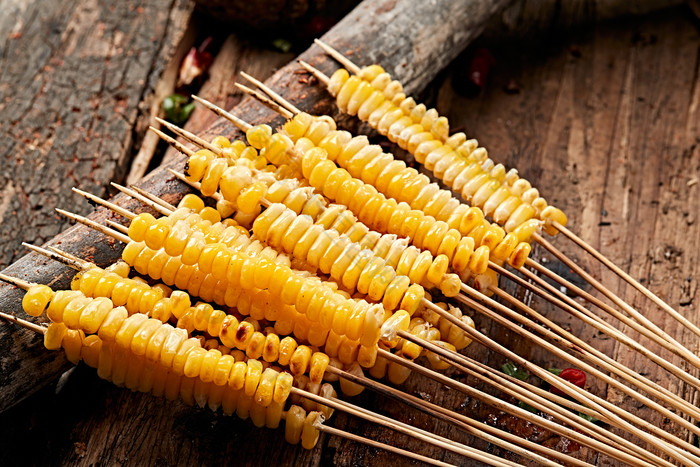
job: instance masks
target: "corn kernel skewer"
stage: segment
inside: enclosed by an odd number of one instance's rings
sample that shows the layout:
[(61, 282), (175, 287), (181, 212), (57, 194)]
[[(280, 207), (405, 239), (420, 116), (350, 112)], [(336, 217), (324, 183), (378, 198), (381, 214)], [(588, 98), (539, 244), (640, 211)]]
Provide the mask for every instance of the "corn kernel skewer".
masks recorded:
[[(633, 391), (629, 390), (626, 386), (620, 384), (610, 378), (606, 375), (586, 365), (582, 365), (579, 362), (578, 365), (588, 369), (593, 373), (619, 388), (628, 394), (629, 394), (638, 399), (640, 396)], [(509, 309), (502, 306), (497, 303), (484, 298), (480, 295), (476, 296), (481, 300), (487, 300), (490, 305), (497, 307), (500, 311), (511, 314), (509, 315), (522, 322), (525, 318), (517, 314), (512, 313)], [(662, 410), (666, 414), (672, 414), (671, 416), (678, 421), (682, 421), (683, 419), (676, 416), (669, 411), (660, 406), (645, 398), (645, 402), (648, 401), (656, 408)], [(566, 354), (562, 352), (558, 352), (558, 349), (554, 348), (550, 346), (549, 349), (556, 353), (564, 358)], [(550, 337), (553, 337), (561, 342), (558, 336), (552, 334), (550, 331), (545, 330), (544, 329), (545, 333), (549, 333)], [(573, 349), (578, 350), (578, 348), (569, 343), (569, 348)], [(686, 422), (687, 426), (692, 429), (696, 429), (694, 427)], [(607, 406), (613, 410), (617, 409), (613, 406), (609, 405)], [(542, 341), (537, 342), (543, 345), (548, 345)], [(528, 324), (529, 326), (529, 320), (527, 320)], [(663, 432), (662, 436), (666, 434)], [(623, 416), (627, 415), (625, 413)], [(571, 361), (570, 359), (567, 361)]]
[[(548, 222), (553, 234), (560, 232), (586, 251), (627, 282), (639, 291), (667, 313), (697, 335), (700, 336), (700, 327), (691, 322), (680, 313), (624, 271), (586, 242), (572, 232), (556, 219), (550, 219)], [(351, 62), (336, 50), (316, 39), (316, 44), (346, 67), (356, 75), (360, 72), (360, 68)], [(303, 66), (327, 86), (330, 79), (307, 64), (302, 63)], [(534, 233), (533, 238), (541, 244), (543, 239), (540, 234)], [(593, 283), (591, 284), (607, 296), (608, 294)], [(618, 297), (612, 298), (610, 297), (617, 305)]]
[[(597, 410), (602, 410), (611, 417), (616, 426), (625, 426), (637, 433), (639, 436), (648, 440), (644, 433), (637, 429), (627, 422), (622, 421), (610, 412), (611, 411), (628, 420), (632, 420), (643, 425), (644, 422), (628, 413), (621, 410), (615, 406), (597, 398), (606, 409), (604, 409), (585, 394), (577, 387), (570, 385), (576, 394), (574, 397), (583, 403), (594, 404)], [(562, 358), (577, 365), (582, 367), (613, 384), (618, 383), (600, 372), (572, 357), (530, 333), (525, 333), (519, 328), (508, 321), (497, 318), (492, 312), (486, 311), (487, 314), (515, 331), (531, 339), (535, 339), (538, 344), (548, 349)], [(531, 370), (539, 376), (555, 385), (560, 381), (553, 380), (552, 376), (547, 372), (536, 367)], [(480, 311), (484, 312), (485, 308), (481, 307), (475, 302), (460, 296), (460, 300)], [(645, 402), (653, 406), (658, 410), (661, 410), (673, 417), (675, 415), (644, 397)], [(637, 398), (642, 397), (631, 391), (625, 386), (617, 384), (616, 386)], [(496, 306), (500, 309), (505, 310), (509, 310), (496, 302), (492, 302), (492, 306)], [(657, 433), (663, 437), (669, 437), (664, 431), (658, 429)], [(526, 367), (530, 364), (523, 359), (520, 359), (520, 363)], [(511, 354), (507, 356), (513, 358)]]
[[(578, 317), (588, 324), (593, 325), (597, 329), (613, 337), (649, 357), (682, 379), (688, 381), (688, 373), (676, 367), (667, 362), (620, 333), (618, 330), (578, 305), (576, 310), (561, 302), (552, 302)], [(287, 108), (294, 108), (291, 104), (287, 103), (278, 95), (258, 81), (248, 76), (243, 75), (272, 95)], [(237, 83), (238, 87), (260, 99), (267, 104), (270, 100), (258, 92)], [(180, 135), (191, 140), (193, 135), (168, 123), (169, 128)], [(598, 352), (592, 349), (584, 342), (579, 340), (575, 343), (589, 351)], [(506, 270), (491, 261), (489, 266), (498, 272)], [(599, 358), (607, 359), (608, 364), (619, 365), (615, 361), (606, 356), (602, 356), (598, 353)], [(504, 294), (501, 290), (489, 284), (489, 289), (496, 294)], [(551, 297), (538, 289), (533, 290), (551, 302)], [(639, 329), (639, 325), (628, 318), (624, 317), (625, 322)], [(283, 116), (288, 117), (292, 114), (286, 108), (283, 112)], [(667, 396), (683, 400), (667, 391)], [(520, 268), (521, 273), (525, 274), (529, 273), (528, 269)], [(551, 328), (557, 327), (552, 322), (545, 323)], [(508, 276), (513, 280), (518, 280), (517, 276)], [(567, 337), (573, 341), (572, 336), (568, 332)], [(545, 322), (542, 317), (537, 317), (541, 322)], [(630, 375), (635, 379), (640, 375)], [(208, 103), (206, 105), (211, 108), (212, 104)], [(557, 332), (561, 333), (561, 329), (557, 328)], [(207, 101), (199, 99), (202, 103)]]
[[(574, 263), (567, 258), (546, 240), (536, 233), (532, 235), (537, 237), (539, 242), (560, 259), (572, 267), (576, 272), (593, 286), (624, 310), (647, 329), (656, 335), (660, 339), (654, 339), (656, 342), (689, 361), (696, 367), (700, 367), (700, 359), (694, 354), (680, 343), (665, 332), (636, 310), (630, 306)], [(303, 66), (321, 80), (328, 78), (319, 71), (309, 65), (302, 62)], [(532, 267), (535, 262), (529, 258), (525, 260), (525, 265)], [(679, 320), (679, 315), (674, 317)], [(563, 281), (560, 277), (558, 280)]]
[[(398, 428), (404, 433), (418, 438), (431, 444), (435, 444), (473, 459), (483, 461), (498, 467), (505, 466), (511, 467), (521, 465), (509, 461), (501, 460), (494, 456), (468, 447), (460, 448), (458, 444), (445, 439), (431, 433), (418, 430), (414, 433), (414, 428), (409, 425), (394, 423), (391, 420), (369, 411), (359, 413), (362, 418), (394, 429)], [(434, 465), (443, 466), (453, 465), (422, 456), (391, 446), (380, 443), (340, 430), (328, 427), (322, 424), (323, 416), (315, 418), (314, 427), (318, 430), (357, 441), (376, 447), (385, 448), (391, 452), (396, 453)], [(294, 392), (302, 397), (312, 399), (317, 402), (326, 405), (333, 405), (340, 410), (344, 410), (356, 414), (360, 412), (347, 409), (339, 400), (331, 401), (308, 392), (294, 388)], [(46, 334), (48, 329), (4, 313), (0, 313), (0, 318), (13, 322), (40, 334)], [(286, 418), (283, 412), (281, 418)]]
[[(681, 378), (688, 379), (688, 378), (692, 380), (693, 378), (694, 377), (689, 377), (685, 372), (679, 369), (677, 369), (675, 373), (677, 375), (681, 377)], [(170, 125), (171, 129), (172, 129), (177, 132), (186, 136), (186, 132), (177, 129), (177, 127), (175, 127), (172, 125)], [(584, 348), (588, 345), (579, 340), (577, 343), (579, 345), (583, 345)], [(617, 365), (617, 363), (609, 360), (608, 363), (613, 365)], [(561, 328), (558, 328), (559, 332), (561, 332)], [(571, 338), (569, 333), (569, 335), (566, 336), (570, 338)], [(550, 322), (549, 324), (548, 322), (547, 324), (551, 326)], [(183, 178), (181, 177), (180, 177), (181, 179)], [(589, 350), (591, 349), (589, 348), (588, 348)], [(698, 383), (696, 382), (695, 382), (696, 384)]]

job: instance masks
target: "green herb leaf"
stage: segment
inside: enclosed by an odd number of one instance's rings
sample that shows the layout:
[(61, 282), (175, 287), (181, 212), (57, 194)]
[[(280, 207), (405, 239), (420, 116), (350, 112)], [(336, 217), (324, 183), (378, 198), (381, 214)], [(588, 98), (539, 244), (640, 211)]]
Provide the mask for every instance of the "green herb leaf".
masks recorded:
[(538, 411), (537, 409), (526, 403), (521, 401), (518, 402), (518, 407), (519, 407), (532, 413), (537, 413)]
[(501, 370), (507, 375), (518, 379), (522, 381), (526, 380), (529, 376), (529, 374), (523, 370), (515, 366), (512, 362), (508, 362), (501, 367)]
[(549, 368), (547, 370), (557, 376), (559, 376), (563, 370), (562, 369), (554, 368)]
[(594, 423), (598, 423), (599, 421), (599, 420), (591, 416), (579, 412), (578, 415), (582, 418), (590, 422)]

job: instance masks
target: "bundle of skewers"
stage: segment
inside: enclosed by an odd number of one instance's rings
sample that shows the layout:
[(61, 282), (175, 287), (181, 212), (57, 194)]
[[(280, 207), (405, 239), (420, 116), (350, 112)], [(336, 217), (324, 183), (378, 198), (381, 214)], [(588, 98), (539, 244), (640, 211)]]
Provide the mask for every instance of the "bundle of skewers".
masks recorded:
[[(446, 463), (331, 427), (333, 412), (341, 411), (475, 461), (497, 466), (518, 464), (376, 413), (346, 401), (368, 388), (541, 465), (589, 465), (582, 461), (402, 391), (400, 387), (413, 372), (629, 465), (699, 465), (700, 448), (518, 355), (477, 329), (471, 316), (476, 313), (616, 389), (698, 436), (700, 409), (668, 389), (615, 360), (498, 286), (500, 281), (512, 281), (662, 367), (672, 377), (700, 390), (699, 379), (631, 338), (543, 278), (555, 282), (699, 369), (700, 358), (570, 260), (545, 237), (562, 234), (589, 252), (699, 337), (700, 329), (568, 230), (566, 214), (550, 204), (517, 170), (491, 160), (486, 149), (462, 132), (450, 133), (449, 120), (404, 94), (402, 85), (376, 64), (361, 68), (323, 42), (316, 43), (343, 66), (329, 76), (303, 61), (299, 64), (333, 95), (339, 110), (362, 121), (412, 155), (442, 185), (363, 137), (339, 129), (331, 116), (308, 114), (250, 75), (242, 74), (257, 89), (236, 85), (285, 118), (280, 128), (251, 124), (205, 100), (194, 98), (246, 134), (238, 141), (218, 136), (209, 141), (166, 122), (159, 122), (185, 143), (154, 129), (159, 136), (187, 156), (186, 165), (171, 175), (194, 190), (174, 205), (144, 190), (113, 185), (145, 206), (139, 213), (75, 188), (80, 195), (113, 211), (123, 221), (103, 224), (63, 210), (58, 212), (124, 244), (121, 260), (104, 269), (60, 249), (25, 246), (76, 270), (70, 290), (59, 290), (2, 274), (0, 278), (25, 290), (22, 308), (33, 317), (45, 316), (48, 327), (2, 313), (4, 318), (43, 335), (47, 350), (64, 350), (69, 361), (95, 367), (98, 375), (116, 385), (251, 420), (256, 427), (278, 428), (284, 419), (285, 440), (312, 450), (323, 431), (439, 466)], [(552, 386), (551, 392), (491, 368), (466, 356), (469, 345), (483, 345)], [(534, 243), (542, 246), (615, 304), (611, 306), (554, 273), (531, 257)], [(466, 374), (549, 417), (544, 417), (445, 375), (447, 368)], [(593, 418), (625, 433), (624, 437), (593, 422)]]

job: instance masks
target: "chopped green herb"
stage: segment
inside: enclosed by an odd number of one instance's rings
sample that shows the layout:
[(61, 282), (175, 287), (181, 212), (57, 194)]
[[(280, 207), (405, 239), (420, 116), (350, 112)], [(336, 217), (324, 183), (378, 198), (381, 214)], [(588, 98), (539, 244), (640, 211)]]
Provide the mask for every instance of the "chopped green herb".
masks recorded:
[(508, 362), (501, 367), (501, 370), (507, 375), (518, 379), (522, 381), (526, 380), (529, 376), (529, 374), (523, 370), (515, 366), (512, 362)]

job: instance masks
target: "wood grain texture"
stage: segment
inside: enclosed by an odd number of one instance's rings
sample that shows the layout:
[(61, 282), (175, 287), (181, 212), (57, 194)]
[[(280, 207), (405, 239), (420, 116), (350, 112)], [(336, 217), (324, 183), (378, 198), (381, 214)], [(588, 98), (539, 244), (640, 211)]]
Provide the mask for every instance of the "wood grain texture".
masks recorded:
[(148, 110), (150, 96), (182, 33), (192, 7), (186, 0), (134, 1), (123, 2), (3, 0), (0, 5), (3, 14), (0, 20), (0, 158), (3, 168), (0, 177), (0, 267), (4, 267), (23, 254), (19, 244), (24, 241), (40, 244), (53, 237), (69, 224), (56, 216), (53, 208), (79, 206), (82, 213), (89, 212), (71, 191), (73, 185), (98, 193), (106, 193), (106, 181), (123, 177), (132, 149), (132, 131), (143, 107)]
[[(463, 128), (488, 148), (493, 157), (521, 170), (546, 196), (569, 213), (572, 227), (632, 274), (645, 280), (674, 306), (698, 323), (697, 305), (698, 183), (700, 160), (697, 149), (698, 33), (681, 9), (616, 25), (597, 25), (584, 32), (558, 36), (546, 43), (521, 43), (502, 48), (494, 44), (492, 50), (498, 61), (486, 92), (474, 100), (458, 96), (451, 85), (461, 78), (469, 56), (462, 56), (432, 84), (423, 96), (451, 119), (454, 129)], [(281, 431), (258, 430), (250, 424), (115, 388), (97, 379), (93, 371), (79, 366), (53, 396), (51, 387), (42, 391), (42, 407), (27, 419), (22, 404), (2, 415), (2, 465), (25, 459), (24, 439), (49, 439), (46, 450), (36, 454), (36, 464), (149, 464), (164, 465), (243, 463), (250, 465), (414, 465), (392, 455), (326, 436), (311, 453), (284, 443)], [(519, 289), (517, 294), (600, 349), (692, 400), (698, 396), (636, 356)], [(587, 268), (693, 349), (696, 339), (562, 238), (555, 242)], [(507, 424), (507, 417), (414, 374), (402, 389), (494, 424)], [(502, 455), (508, 454), (393, 402), (365, 393), (356, 402), (413, 424)], [(463, 459), (420, 445), (390, 432), (336, 413), (332, 425), (406, 447), (443, 460), (464, 465)], [(322, 90), (304, 86), (304, 76), (277, 74), (270, 81), (306, 109), (321, 111), (331, 108)], [(477, 318), (478, 328), (543, 367), (560, 367), (562, 363), (494, 324)], [(683, 432), (597, 381), (589, 380), (589, 389), (671, 431)], [(84, 251), (91, 241), (99, 261), (106, 261), (118, 251), (94, 238), (82, 239), (79, 227), (65, 237), (69, 247)], [(161, 170), (146, 179), (146, 187), (166, 192), (166, 199), (176, 200), (182, 188), (174, 182), (165, 183)], [(531, 439), (566, 450), (566, 441), (522, 423)], [(13, 269), (41, 277), (54, 268), (29, 257)], [(465, 352), (497, 368), (504, 362), (503, 358), (474, 345)], [(269, 115), (247, 100), (235, 113), (259, 122)], [(582, 449), (576, 455), (602, 465), (618, 465)], [(218, 122), (207, 134), (233, 134), (228, 124)], [(0, 291), (0, 305), (10, 305), (20, 294)], [(314, 48), (307, 55), (329, 71), (333, 62), (322, 60)], [(403, 55), (400, 49), (382, 63), (388, 67)], [(59, 371), (49, 369), (33, 378), (45, 380)], [(569, 277), (571, 273), (554, 261), (548, 264)], [(25, 343), (18, 336), (11, 348), (24, 350)], [(16, 419), (25, 430), (18, 433), (9, 426)], [(342, 40), (330, 33), (327, 40), (342, 47)], [(411, 68), (427, 67), (425, 62), (411, 62)], [(13, 330), (12, 337), (29, 334)], [(512, 80), (520, 92), (513, 94)], [(36, 354), (44, 350), (35, 342)], [(358, 63), (370, 62), (360, 56)]]

